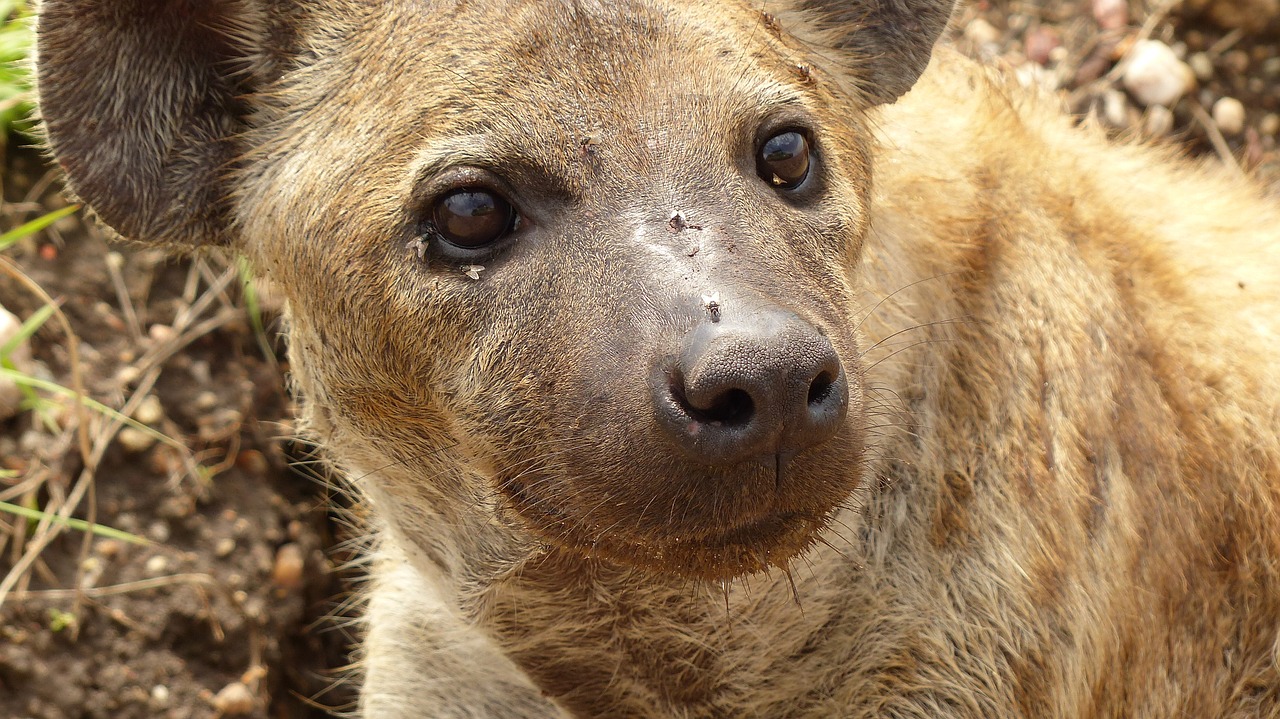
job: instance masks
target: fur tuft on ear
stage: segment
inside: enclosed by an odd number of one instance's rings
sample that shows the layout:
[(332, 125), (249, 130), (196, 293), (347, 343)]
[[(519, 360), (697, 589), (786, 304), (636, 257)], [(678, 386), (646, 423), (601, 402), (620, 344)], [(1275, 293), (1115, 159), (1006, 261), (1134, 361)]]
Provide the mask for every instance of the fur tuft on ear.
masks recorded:
[(50, 150), (65, 172), (71, 191), (89, 205), (108, 226), (124, 237), (145, 242), (192, 246), (234, 241), (229, 215), (227, 177), (239, 154), (234, 142), (247, 113), (242, 98), (251, 91), (252, 68), (270, 26), (259, 0), (44, 0), (40, 5), (37, 26), (37, 85), (40, 111)]
[(799, 0), (799, 8), (816, 16), (818, 29), (838, 48), (849, 52), (857, 65), (853, 68), (861, 93), (874, 104), (893, 102), (912, 87), (928, 64), (934, 45), (948, 24), (956, 3), (952, 0)]

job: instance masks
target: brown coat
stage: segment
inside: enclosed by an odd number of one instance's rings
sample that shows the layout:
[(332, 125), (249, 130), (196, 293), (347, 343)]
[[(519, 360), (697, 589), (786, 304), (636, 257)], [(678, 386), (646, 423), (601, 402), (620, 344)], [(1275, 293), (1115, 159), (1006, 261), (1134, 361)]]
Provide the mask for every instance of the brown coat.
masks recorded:
[[(75, 191), (123, 236), (182, 247), (220, 243), (245, 253), (289, 297), (291, 353), (309, 427), (372, 510), (363, 717), (1280, 717), (1280, 208), (1248, 183), (1149, 147), (1119, 146), (1063, 117), (1053, 104), (944, 49), (924, 68), (950, 3), (805, 0), (769, 4), (659, 0), (480, 0), (460, 2), (44, 0), (39, 25), (40, 100), (52, 149)], [(447, 240), (444, 198), (478, 189), (516, 208), (501, 238), (474, 252)], [(813, 355), (826, 364), (801, 377), (824, 425), (802, 434), (767, 395)], [(789, 131), (804, 136), (811, 165), (796, 188), (777, 178), (761, 147)], [(693, 399), (695, 369), (750, 395), (749, 410)]]

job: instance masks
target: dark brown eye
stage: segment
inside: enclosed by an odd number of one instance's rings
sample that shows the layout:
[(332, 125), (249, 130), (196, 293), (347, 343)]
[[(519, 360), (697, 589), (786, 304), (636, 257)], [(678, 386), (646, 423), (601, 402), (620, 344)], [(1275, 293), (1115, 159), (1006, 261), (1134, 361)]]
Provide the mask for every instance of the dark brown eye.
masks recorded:
[(463, 188), (452, 191), (437, 198), (432, 209), (432, 218), (437, 232), (444, 241), (459, 247), (473, 249), (494, 243), (507, 235), (514, 229), (516, 214), (511, 204), (498, 194), (482, 188)]
[(775, 188), (788, 190), (798, 188), (807, 177), (810, 167), (810, 151), (808, 141), (799, 131), (787, 131), (772, 137), (761, 146), (757, 156), (757, 171), (759, 176)]

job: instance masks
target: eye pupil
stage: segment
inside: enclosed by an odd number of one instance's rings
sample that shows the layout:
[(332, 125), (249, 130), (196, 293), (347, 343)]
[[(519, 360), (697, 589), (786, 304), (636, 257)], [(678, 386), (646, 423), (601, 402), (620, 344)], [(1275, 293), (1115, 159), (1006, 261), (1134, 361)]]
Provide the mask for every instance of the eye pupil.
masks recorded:
[(757, 171), (759, 176), (775, 188), (788, 190), (798, 188), (807, 177), (810, 167), (810, 146), (804, 135), (796, 131), (787, 131), (772, 137), (761, 146), (757, 156)]
[(493, 243), (510, 233), (514, 226), (515, 212), (511, 204), (499, 195), (482, 188), (461, 188), (448, 193), (435, 200), (432, 219), (439, 236), (448, 243), (465, 248), (477, 248)]

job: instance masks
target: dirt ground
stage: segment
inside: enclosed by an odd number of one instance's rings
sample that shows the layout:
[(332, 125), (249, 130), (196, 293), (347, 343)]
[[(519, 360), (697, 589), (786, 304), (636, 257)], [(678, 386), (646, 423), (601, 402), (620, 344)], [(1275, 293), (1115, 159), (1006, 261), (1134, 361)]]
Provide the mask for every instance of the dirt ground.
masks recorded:
[[(20, 577), (0, 605), (0, 717), (25, 719), (249, 716), (300, 719), (351, 707), (352, 689), (340, 679), (354, 635), (349, 621), (353, 573), (341, 568), (356, 559), (343, 499), (327, 484), (307, 445), (293, 436), (286, 366), (270, 293), (246, 296), (236, 264), (214, 258), (174, 261), (153, 250), (108, 244), (99, 231), (73, 216), (3, 253), (58, 303), (79, 339), (77, 357), (54, 319), (32, 341), (34, 375), (73, 388), (78, 373), (88, 395), (114, 408), (127, 406), (133, 417), (178, 441), (174, 447), (129, 426), (115, 433), (107, 416), (55, 400), (0, 423), (0, 503), (52, 509), (83, 493), (72, 514), (128, 534), (122, 538), (66, 530), (37, 552), (49, 528), (0, 510), (0, 576)], [(1117, 132), (1182, 144), (1190, 153), (1223, 159), (1276, 185), (1280, 180), (1280, 27), (1272, 0), (1195, 3), (1196, 10), (1105, 0), (1079, 2), (979, 3), (961, 11), (952, 40), (971, 54), (1009, 67), (1022, 81), (1059, 93), (1068, 108)], [(1169, 110), (1147, 108), (1125, 85), (1124, 55), (1135, 42), (1160, 40), (1196, 74), (1195, 85)], [(54, 180), (36, 154), (10, 146), (4, 157), (0, 231), (62, 205)], [(0, 305), (26, 319), (46, 302), (11, 275), (0, 274)]]

